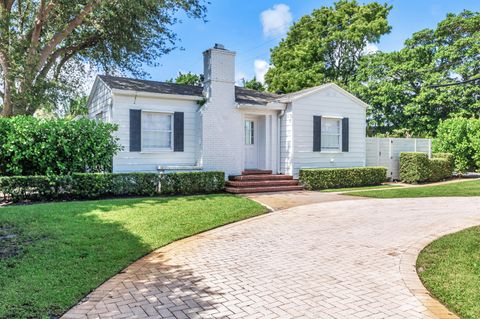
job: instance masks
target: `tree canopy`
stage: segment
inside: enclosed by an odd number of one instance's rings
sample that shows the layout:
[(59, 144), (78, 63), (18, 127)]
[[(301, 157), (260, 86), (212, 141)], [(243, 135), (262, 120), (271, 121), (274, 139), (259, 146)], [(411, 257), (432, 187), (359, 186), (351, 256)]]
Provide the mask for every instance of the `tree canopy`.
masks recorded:
[(266, 86), (261, 82), (257, 80), (256, 76), (254, 76), (253, 79), (249, 80), (247, 80), (243, 79), (243, 86), (246, 88), (252, 89), (258, 91), (266, 91)]
[(266, 80), (269, 90), (274, 91), (292, 92), (329, 82), (347, 85), (353, 77), (361, 57), (367, 54), (366, 49), (369, 44), (378, 42), (381, 36), (390, 32), (391, 28), (387, 19), (391, 6), (372, 2), (361, 6), (356, 0), (340, 0), (331, 7), (324, 6), (303, 17), (291, 27), (285, 39), (281, 41), (279, 45), (271, 50), (271, 63), (273, 67), (266, 73)]
[[(354, 80), (350, 84), (350, 89), (373, 107), (369, 111), (370, 125), (378, 132), (414, 135), (419, 136), (435, 136), (436, 129), (441, 120), (457, 116), (466, 117), (478, 117), (480, 113), (480, 86), (474, 81), (468, 81), (477, 78), (480, 74), (480, 12), (464, 11), (458, 14), (448, 14), (446, 18), (437, 25), (436, 29), (426, 29), (418, 32), (405, 42), (404, 48), (399, 51), (387, 53), (379, 52), (362, 58)], [(460, 85), (441, 86), (442, 84), (460, 83)]]
[(179, 72), (176, 78), (174, 79), (167, 80), (168, 83), (172, 83), (189, 85), (198, 86), (203, 86), (204, 77), (203, 74), (196, 74), (191, 72), (185, 73)]
[(175, 47), (176, 35), (169, 27), (178, 22), (179, 10), (189, 17), (203, 18), (205, 11), (204, 0), (144, 0), (140, 1), (118, 0), (0, 0), (0, 100), (2, 100), (2, 116), (9, 116), (19, 114), (33, 114), (36, 109), (50, 103), (55, 104), (63, 96), (76, 89), (83, 80), (82, 75), (88, 67), (97, 67), (107, 73), (128, 72), (136, 76), (143, 75), (141, 64), (153, 64), (158, 57), (169, 52)]

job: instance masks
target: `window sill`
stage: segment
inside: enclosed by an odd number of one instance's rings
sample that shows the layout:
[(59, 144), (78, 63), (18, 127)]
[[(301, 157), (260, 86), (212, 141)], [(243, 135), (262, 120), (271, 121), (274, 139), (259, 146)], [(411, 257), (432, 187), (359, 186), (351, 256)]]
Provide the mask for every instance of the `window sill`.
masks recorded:
[(320, 153), (332, 154), (336, 154), (343, 153), (342, 151), (338, 150), (321, 150)]
[(160, 149), (156, 150), (149, 150), (141, 151), (140, 154), (154, 154), (158, 153), (173, 152), (173, 149)]

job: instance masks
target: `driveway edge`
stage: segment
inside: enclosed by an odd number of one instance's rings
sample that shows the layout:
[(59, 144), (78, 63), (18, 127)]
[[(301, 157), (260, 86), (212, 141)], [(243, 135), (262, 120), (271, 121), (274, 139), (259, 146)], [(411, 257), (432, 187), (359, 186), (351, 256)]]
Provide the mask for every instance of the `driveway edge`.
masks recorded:
[(430, 294), (419, 278), (416, 267), (416, 262), (421, 251), (432, 242), (446, 235), (457, 232), (463, 229), (451, 228), (445, 232), (438, 234), (427, 236), (412, 245), (402, 254), (399, 267), (400, 272), (405, 285), (411, 292), (428, 310), (433, 316), (439, 319), (461, 319), (458, 316), (449, 310), (441, 303)]

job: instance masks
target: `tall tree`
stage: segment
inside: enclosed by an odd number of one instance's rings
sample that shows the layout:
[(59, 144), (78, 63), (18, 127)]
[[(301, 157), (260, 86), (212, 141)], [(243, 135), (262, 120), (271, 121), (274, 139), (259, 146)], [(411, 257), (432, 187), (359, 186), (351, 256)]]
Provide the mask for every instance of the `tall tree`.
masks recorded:
[(205, 11), (204, 0), (144, 0), (140, 1), (122, 0), (0, 0), (0, 97), (3, 102), (2, 116), (10, 116), (16, 114), (32, 114), (38, 106), (56, 101), (59, 91), (70, 89), (75, 85), (70, 82), (71, 73), (69, 69), (84, 69), (86, 64), (102, 68), (107, 72), (120, 71), (127, 71), (137, 76), (143, 75), (139, 68), (142, 63), (153, 64), (157, 57), (167, 53), (174, 48), (176, 36), (169, 28), (178, 21), (178, 11), (182, 11), (191, 17), (203, 17)]
[(170, 83), (183, 84), (188, 85), (199, 86), (203, 86), (203, 83), (204, 79), (203, 74), (196, 74), (191, 72), (185, 73), (179, 72), (176, 78), (175, 79), (171, 79), (166, 82)]
[(252, 89), (258, 91), (262, 91), (260, 92), (266, 91), (266, 89), (265, 85), (261, 82), (257, 80), (256, 76), (254, 76), (253, 79), (249, 80), (247, 80), (243, 79), (243, 86), (246, 88)]
[[(457, 15), (450, 14), (438, 24), (436, 30), (426, 29), (418, 32), (405, 42), (404, 48), (398, 52), (378, 53), (364, 57), (361, 62), (354, 81), (350, 82), (350, 89), (373, 107), (369, 111), (370, 125), (378, 132), (390, 133), (397, 132), (420, 136), (434, 136), (440, 121), (454, 116), (475, 117), (480, 116), (480, 86), (474, 81), (469, 81), (480, 76), (480, 12), (464, 11)], [(458, 83), (462, 85), (439, 86), (439, 84)]]
[(271, 62), (273, 66), (266, 74), (266, 80), (269, 90), (276, 91), (291, 92), (329, 82), (336, 82), (340, 84), (347, 85), (354, 75), (361, 57), (367, 53), (366, 49), (369, 44), (378, 42), (381, 36), (390, 32), (391, 28), (388, 23), (387, 19), (391, 6), (372, 2), (361, 6), (356, 0), (340, 0), (331, 7), (322, 7), (303, 17), (291, 27), (286, 37), (271, 52)]

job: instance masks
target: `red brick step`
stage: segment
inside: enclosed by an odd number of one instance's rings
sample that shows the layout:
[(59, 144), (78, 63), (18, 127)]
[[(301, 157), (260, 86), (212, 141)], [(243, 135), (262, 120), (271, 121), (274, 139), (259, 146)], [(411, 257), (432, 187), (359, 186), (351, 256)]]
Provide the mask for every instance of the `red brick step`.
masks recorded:
[(226, 183), (227, 187), (259, 187), (268, 186), (291, 186), (291, 185), (295, 186), (299, 185), (297, 180), (290, 179), (288, 180), (266, 180), (254, 181), (256, 180), (250, 181), (229, 181)]
[(251, 169), (247, 169), (242, 172), (242, 175), (253, 175), (266, 174), (271, 175), (273, 171), (269, 170)]
[(274, 186), (270, 187), (247, 187), (243, 188), (235, 187), (227, 187), (226, 190), (227, 192), (237, 194), (253, 193), (268, 192), (289, 191), (296, 191), (303, 190), (303, 186)]
[(286, 175), (271, 175), (261, 174), (259, 175), (247, 175), (229, 176), (229, 180), (232, 181), (250, 181), (269, 180), (292, 180), (294, 176)]

